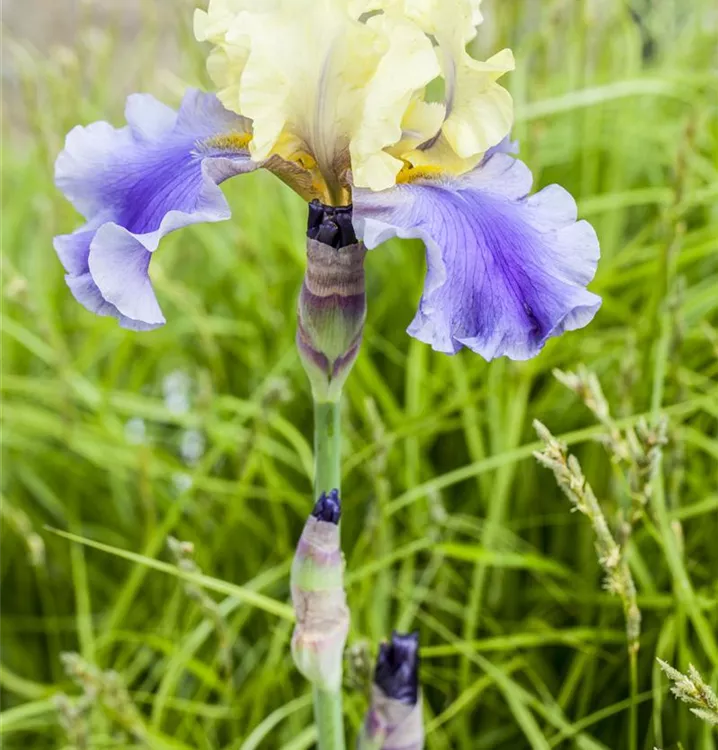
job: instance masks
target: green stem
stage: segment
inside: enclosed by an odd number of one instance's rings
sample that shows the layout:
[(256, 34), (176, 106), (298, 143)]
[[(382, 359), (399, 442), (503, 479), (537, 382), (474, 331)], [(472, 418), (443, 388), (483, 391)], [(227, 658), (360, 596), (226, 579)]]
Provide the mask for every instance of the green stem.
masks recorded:
[(638, 688), (637, 655), (636, 650), (632, 648), (629, 652), (630, 674), (630, 695), (631, 703), (629, 711), (629, 746), (630, 750), (637, 750), (638, 744), (638, 718), (637, 714), (638, 704)]
[(328, 492), (333, 489), (340, 490), (341, 479), (340, 470), (340, 450), (341, 434), (339, 402), (314, 402), (314, 435), (315, 469), (314, 489), (317, 497), (323, 492)]
[[(341, 429), (339, 399), (335, 402), (314, 402), (314, 434), (315, 468), (314, 489), (316, 498), (323, 492), (328, 492), (333, 489), (340, 490), (341, 471), (340, 466)], [(313, 691), (314, 712), (318, 735), (318, 750), (346, 750), (342, 708), (342, 691), (328, 692), (315, 687)]]
[(314, 712), (318, 735), (318, 750), (345, 750), (345, 745), (342, 706), (342, 698), (341, 691), (333, 694), (313, 687)]

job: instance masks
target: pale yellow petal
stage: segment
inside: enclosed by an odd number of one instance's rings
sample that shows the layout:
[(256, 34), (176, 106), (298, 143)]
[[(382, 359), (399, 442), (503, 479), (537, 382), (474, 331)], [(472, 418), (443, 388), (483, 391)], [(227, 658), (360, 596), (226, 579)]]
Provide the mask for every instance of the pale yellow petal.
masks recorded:
[(194, 17), (194, 35), (200, 41), (206, 41), (216, 45), (208, 57), (207, 66), (208, 72), (217, 89), (218, 97), (225, 107), (239, 113), (239, 93), (240, 81), (249, 52), (248, 40), (238, 34), (230, 43), (228, 36), (237, 23), (240, 13), (253, 5), (252, 0), (210, 0), (208, 11), (196, 10)]
[(348, 153), (351, 135), (362, 115), (366, 85), (371, 79), (388, 44), (377, 30), (353, 19), (347, 0), (279, 0), (274, 11), (269, 13), (244, 13), (228, 37), (229, 42), (242, 35), (250, 39), (250, 53), (242, 75), (240, 90), (240, 112), (254, 121), (254, 137), (251, 148), (254, 159), (264, 159), (273, 151), (284, 134), (284, 144), (290, 142), (299, 150), (312, 154), (319, 170), (328, 182), (338, 182), (339, 162), (348, 166)]
[(444, 104), (437, 102), (426, 102), (421, 95), (417, 95), (412, 100), (404, 115), (402, 122), (402, 139), (387, 150), (395, 156), (401, 156), (412, 151), (422, 144), (428, 143), (438, 134), (445, 119), (446, 110)]
[(442, 128), (445, 144), (452, 148), (460, 160), (473, 158), (497, 143), (510, 132), (513, 119), (513, 105), (509, 93), (495, 82), (499, 77), (514, 68), (513, 54), (508, 50), (502, 51), (486, 62), (475, 61), (466, 50), (466, 43), (475, 36), (477, 23), (481, 22), (480, 0), (404, 0), (405, 14), (436, 40), (437, 50), (445, 83), (446, 120)]
[[(252, 121), (251, 152), (254, 159), (282, 158), (310, 176), (312, 182), (303, 188), (303, 194), (320, 194), (328, 201), (344, 201), (348, 195), (347, 172), (351, 168), (354, 185), (379, 190), (390, 188), (405, 165), (456, 172), (472, 167), (486, 149), (500, 141), (510, 130), (512, 114), (511, 97), (495, 81), (514, 64), (508, 50), (483, 64), (471, 58), (465, 49), (481, 19), (480, 0), (210, 0), (208, 10), (195, 13), (196, 38), (214, 44), (207, 66), (223, 105)], [(425, 86), (442, 74), (445, 80), (445, 102), (426, 103)]]
[(365, 86), (362, 113), (352, 132), (350, 146), (353, 180), (355, 185), (382, 191), (393, 185), (403, 162), (383, 150), (402, 140), (404, 116), (416, 92), (422, 89), (441, 72), (430, 40), (418, 27), (398, 16), (378, 15), (368, 19), (367, 26), (386, 39), (389, 47), (379, 63), (374, 74)]
[(357, 19), (364, 14), (380, 9), (384, 0), (348, 0), (348, 7), (352, 16)]
[(239, 104), (240, 82), (242, 73), (247, 60), (248, 52), (246, 48), (223, 46), (216, 46), (207, 58), (207, 69), (210, 76), (217, 89), (217, 96), (224, 106), (231, 111), (239, 112)]
[(481, 22), (481, 15), (479, 10), (480, 0), (403, 0), (405, 14), (428, 34), (433, 36), (438, 40), (458, 37), (464, 43), (475, 36), (477, 22)]
[[(207, 11), (196, 9), (194, 16), (194, 33), (198, 41), (208, 41), (216, 44), (225, 43), (228, 32), (236, 23), (240, 13), (253, 10), (258, 6), (256, 0), (209, 0)], [(262, 0), (261, 5), (262, 10), (269, 10), (276, 4), (274, 0)]]
[(471, 21), (473, 26), (476, 27), (483, 22), (483, 15), (481, 12), (480, 7), (483, 0), (469, 0), (470, 4), (471, 16)]
[(514, 68), (514, 59), (510, 50), (503, 50), (485, 62), (476, 61), (463, 50), (452, 63), (456, 66), (450, 74), (452, 79), (447, 80), (447, 89), (451, 90), (450, 97), (447, 102), (448, 114), (443, 130), (447, 140), (460, 158), (467, 158), (484, 151), (500, 142), (510, 132), (513, 121), (513, 104), (510, 94), (495, 82), (499, 77)]
[(409, 175), (413, 172), (416, 177), (422, 176), (422, 170), (433, 171), (449, 174), (460, 175), (473, 169), (483, 158), (483, 153), (479, 153), (467, 158), (460, 158), (447, 140), (445, 135), (441, 133), (425, 148), (417, 148), (404, 154), (404, 158), (411, 166), (406, 170)]

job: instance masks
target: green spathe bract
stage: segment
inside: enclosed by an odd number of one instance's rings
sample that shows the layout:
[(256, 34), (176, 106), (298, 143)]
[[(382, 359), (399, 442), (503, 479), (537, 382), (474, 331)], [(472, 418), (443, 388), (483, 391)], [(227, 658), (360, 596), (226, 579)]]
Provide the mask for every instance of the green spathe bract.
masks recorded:
[(319, 401), (336, 401), (356, 359), (361, 344), (366, 313), (366, 299), (364, 273), (365, 248), (359, 241), (339, 248), (307, 238), (307, 267), (298, 302), (298, 321), (297, 346), (301, 359), (311, 383), (314, 398)]

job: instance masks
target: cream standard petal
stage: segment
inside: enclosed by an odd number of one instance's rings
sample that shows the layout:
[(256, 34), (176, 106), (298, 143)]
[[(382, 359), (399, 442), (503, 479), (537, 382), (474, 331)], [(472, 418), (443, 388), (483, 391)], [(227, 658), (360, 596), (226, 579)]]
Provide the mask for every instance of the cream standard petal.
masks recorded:
[(194, 16), (194, 33), (198, 41), (209, 41), (215, 44), (224, 42), (228, 30), (239, 12), (248, 9), (246, 0), (210, 0), (207, 11), (196, 9)]
[(430, 40), (417, 26), (398, 16), (390, 15), (377, 15), (368, 20), (367, 25), (386, 39), (388, 47), (373, 76), (366, 86), (362, 115), (353, 133), (350, 147), (353, 179), (355, 185), (376, 190), (387, 189), (395, 183), (397, 175), (404, 163), (383, 150), (404, 139), (403, 125), (406, 113), (417, 91), (421, 90), (441, 72)]
[(476, 26), (482, 19), (479, 9), (481, 0), (403, 0), (405, 15), (417, 24), (427, 33), (435, 37), (441, 45), (440, 38), (447, 39), (455, 36), (465, 43), (476, 35)]
[(442, 130), (448, 142), (460, 158), (468, 158), (484, 151), (500, 142), (510, 132), (513, 121), (513, 104), (510, 94), (495, 82), (499, 77), (514, 68), (514, 58), (510, 50), (506, 49), (496, 54), (486, 62), (475, 61), (463, 49), (454, 51), (456, 56), (444, 54), (447, 95), (447, 118)]
[(216, 45), (208, 57), (207, 66), (208, 72), (217, 89), (217, 95), (224, 106), (232, 111), (239, 113), (239, 91), (241, 78), (249, 53), (248, 38), (236, 34), (232, 42), (228, 42), (228, 36), (237, 23), (240, 13), (251, 8), (255, 4), (250, 0), (210, 0), (207, 12), (197, 9), (194, 16), (194, 35), (200, 41), (206, 41)]
[(472, 159), (500, 141), (510, 130), (513, 117), (512, 101), (509, 93), (495, 82), (499, 77), (515, 67), (511, 50), (503, 50), (486, 62), (475, 61), (466, 51), (466, 45), (475, 35), (477, 22), (481, 22), (480, 0), (404, 0), (406, 15), (437, 41), (437, 52), (445, 82), (446, 121), (441, 129), (447, 143), (460, 159)]
[(413, 97), (404, 115), (402, 122), (402, 135), (400, 141), (387, 149), (391, 154), (407, 161), (409, 155), (422, 144), (429, 143), (439, 131), (445, 119), (445, 106), (439, 102), (425, 102), (423, 91)]
[(471, 22), (474, 30), (469, 38), (472, 39), (476, 33), (476, 27), (483, 23), (483, 15), (480, 8), (482, 0), (469, 0), (471, 16)]
[(348, 166), (348, 150), (351, 133), (362, 115), (365, 85), (370, 81), (387, 46), (385, 41), (376, 30), (357, 21), (352, 16), (347, 0), (279, 0), (274, 11), (267, 13), (241, 13), (234, 31), (227, 36), (230, 43), (239, 33), (250, 38), (250, 54), (243, 72), (240, 94), (240, 111), (254, 122), (254, 138), (250, 148), (257, 161), (268, 157), (280, 140), (303, 148), (315, 161), (331, 192), (337, 186), (341, 162)]

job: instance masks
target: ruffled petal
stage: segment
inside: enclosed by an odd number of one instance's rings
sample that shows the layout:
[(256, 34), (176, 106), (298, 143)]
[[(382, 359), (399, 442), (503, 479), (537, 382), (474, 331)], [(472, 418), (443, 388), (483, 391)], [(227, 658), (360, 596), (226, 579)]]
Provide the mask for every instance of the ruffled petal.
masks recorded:
[[(239, 33), (231, 42), (228, 38), (237, 24), (239, 14), (244, 11), (251, 10), (257, 6), (255, 0), (210, 0), (207, 11), (196, 9), (194, 17), (194, 33), (197, 40), (211, 42), (214, 47), (208, 58), (207, 65), (208, 72), (217, 88), (217, 96), (224, 106), (233, 111), (239, 111), (239, 84), (249, 53), (249, 39)], [(263, 7), (270, 5), (270, 0), (263, 0)]]
[(228, 43), (238, 43), (248, 40), (250, 51), (239, 82), (239, 112), (253, 120), (253, 138), (250, 146), (253, 157), (258, 160), (268, 159), (272, 155), (310, 164), (330, 188), (324, 202), (343, 187), (343, 176), (348, 168), (348, 150), (353, 128), (361, 116), (366, 86), (377, 67), (383, 51), (379, 32), (356, 20), (348, 0), (279, 0), (268, 9), (259, 2), (255, 10), (239, 14), (233, 29), (227, 36)]
[(480, 0), (401, 0), (405, 15), (434, 39), (445, 85), (444, 106), (444, 121), (440, 129), (417, 148), (405, 154), (404, 158), (415, 166), (435, 166), (453, 174), (459, 174), (476, 165), (484, 152), (495, 145), (510, 131), (513, 117), (513, 104), (510, 94), (496, 83), (497, 79), (515, 67), (511, 50), (503, 50), (485, 62), (474, 60), (467, 51), (467, 43), (476, 36), (476, 25), (481, 22)]
[(54, 246), (67, 273), (66, 279), (76, 298), (93, 313), (115, 316), (124, 327), (142, 330), (165, 323), (148, 276), (149, 261), (163, 236), (176, 229), (200, 222), (213, 222), (230, 218), (229, 207), (218, 185), (227, 178), (258, 168), (246, 151), (250, 137), (248, 121), (224, 109), (215, 96), (191, 90), (186, 94), (178, 114), (148, 95), (132, 95), (128, 100), (126, 110), (127, 127), (116, 129), (103, 121), (72, 130), (56, 163), (56, 184), (88, 222), (73, 234), (56, 237)]
[(550, 337), (587, 325), (600, 307), (601, 299), (585, 288), (594, 275), (600, 252), (597, 237), (590, 224), (578, 220), (575, 200), (561, 187), (553, 185), (528, 198), (532, 177), (526, 165), (501, 151), (511, 148), (507, 140), (498, 151), (472, 171), (458, 178), (420, 179), (377, 194), (360, 188), (354, 190), (354, 222), (357, 233), (371, 250), (391, 237), (423, 239), (427, 249), (427, 277), (419, 309), (408, 333), (439, 351), (453, 354), (465, 346), (489, 360), (501, 355), (520, 361), (535, 356)]
[(195, 35), (216, 45), (207, 64), (220, 90), (220, 99), (229, 108), (250, 118), (253, 122), (252, 155), (257, 160), (266, 160), (275, 155), (314, 171), (316, 182), (325, 188), (321, 197), (325, 203), (348, 200), (347, 174), (350, 164), (354, 183), (380, 191), (392, 185), (404, 162), (385, 150), (403, 139), (403, 118), (414, 96), (442, 72), (431, 39), (405, 14), (401, 0), (275, 0), (270, 3), (242, 0), (212, 0), (207, 11), (195, 14)]
[(109, 223), (102, 226), (97, 232), (88, 258), (90, 273), (104, 299), (115, 307), (121, 314), (129, 319), (143, 322), (151, 326), (162, 325), (165, 321), (150, 281), (148, 271), (152, 253), (133, 235), (126, 229), (115, 224)]
[(511, 129), (513, 118), (513, 101), (508, 91), (496, 83), (496, 79), (515, 68), (513, 53), (506, 48), (485, 62), (475, 60), (462, 50), (454, 50), (456, 57), (451, 56), (445, 67), (446, 83), (448, 93), (446, 121), (441, 130), (458, 156), (462, 158), (468, 158), (497, 144)]
[(403, 140), (402, 125), (414, 94), (439, 75), (440, 68), (430, 40), (417, 26), (397, 15), (377, 15), (366, 21), (369, 27), (376, 30), (388, 43), (388, 49), (381, 59), (375, 73), (365, 87), (365, 97), (362, 114), (353, 130), (350, 146), (353, 184), (375, 190), (383, 190), (393, 185), (404, 162), (387, 153), (383, 149)]

